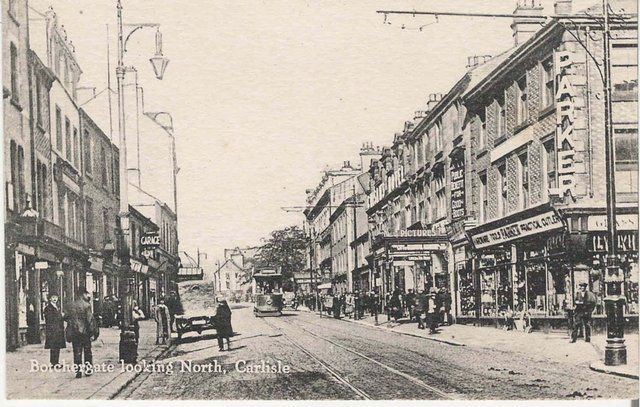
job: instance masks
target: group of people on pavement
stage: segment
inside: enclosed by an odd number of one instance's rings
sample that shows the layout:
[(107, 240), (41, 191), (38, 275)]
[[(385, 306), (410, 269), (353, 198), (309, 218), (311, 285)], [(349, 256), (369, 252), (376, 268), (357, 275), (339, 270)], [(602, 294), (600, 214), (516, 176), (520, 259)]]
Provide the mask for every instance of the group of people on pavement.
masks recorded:
[(421, 290), (416, 293), (410, 288), (406, 293), (397, 289), (387, 297), (386, 306), (387, 320), (393, 319), (395, 323), (399, 319), (408, 316), (410, 321), (418, 321), (418, 329), (425, 329), (425, 325), (429, 327), (430, 333), (436, 333), (436, 328), (440, 325), (449, 325), (452, 323), (451, 310), (451, 294), (444, 288), (431, 287), (429, 290), (425, 289)]
[[(48, 302), (43, 311), (43, 315), (45, 322), (45, 348), (50, 350), (50, 365), (55, 368), (60, 367), (60, 350), (65, 348), (70, 342), (73, 350), (73, 369), (77, 378), (82, 377), (82, 371), (89, 377), (93, 372), (93, 365), (92, 342), (96, 340), (100, 333), (100, 327), (123, 326), (123, 318), (122, 305), (115, 295), (105, 297), (101, 309), (91, 309), (96, 307), (91, 305), (91, 296), (86, 289), (80, 289), (77, 293), (76, 298), (64, 311), (61, 306), (59, 296), (55, 294), (49, 296)], [(180, 299), (175, 291), (170, 294), (165, 306), (165, 299), (161, 298), (158, 305), (153, 308), (153, 313), (157, 323), (156, 344), (160, 342), (165, 343), (170, 338), (176, 313), (183, 313)], [(132, 315), (132, 327), (135, 334), (136, 343), (140, 341), (140, 321), (147, 317), (137, 303), (133, 300)]]
[[(60, 350), (66, 348), (66, 342), (70, 342), (73, 350), (73, 367), (77, 378), (81, 378), (83, 367), (86, 375), (90, 376), (93, 372), (93, 359), (91, 342), (96, 340), (100, 333), (98, 321), (94, 314), (91, 304), (91, 297), (86, 289), (80, 289), (77, 294), (76, 298), (69, 306), (66, 312), (62, 311), (59, 302), (59, 298), (56, 294), (50, 296), (48, 303), (43, 312), (45, 320), (45, 349), (50, 349), (50, 362), (53, 367), (57, 367), (61, 365), (59, 360)], [(66, 321), (66, 329), (64, 324)]]

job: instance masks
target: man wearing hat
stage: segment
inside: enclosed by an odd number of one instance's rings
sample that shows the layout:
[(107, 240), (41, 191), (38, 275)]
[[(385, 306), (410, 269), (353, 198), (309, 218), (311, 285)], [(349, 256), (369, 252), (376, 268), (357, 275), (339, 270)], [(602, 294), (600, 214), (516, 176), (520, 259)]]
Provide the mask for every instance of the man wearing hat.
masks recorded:
[(575, 301), (575, 321), (571, 336), (571, 342), (574, 343), (577, 339), (579, 330), (583, 328), (585, 342), (590, 342), (591, 330), (591, 317), (596, 305), (596, 295), (588, 289), (588, 284), (583, 282), (579, 284), (579, 290), (576, 294)]
[(436, 300), (437, 289), (435, 287), (431, 287), (429, 291), (427, 302), (427, 322), (429, 326), (429, 333), (431, 334), (436, 333), (436, 329), (438, 324), (438, 306)]

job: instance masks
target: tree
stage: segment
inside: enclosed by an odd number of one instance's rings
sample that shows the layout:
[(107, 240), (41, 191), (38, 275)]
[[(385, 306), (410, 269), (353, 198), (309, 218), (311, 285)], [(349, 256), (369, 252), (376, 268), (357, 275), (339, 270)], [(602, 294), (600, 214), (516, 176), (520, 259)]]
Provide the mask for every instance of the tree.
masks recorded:
[(278, 268), (282, 273), (284, 283), (293, 278), (294, 272), (304, 270), (306, 263), (306, 238), (302, 229), (297, 226), (291, 226), (283, 229), (273, 231), (268, 239), (263, 239), (264, 243), (259, 250), (255, 260), (255, 265), (257, 268), (264, 267), (271, 267)]

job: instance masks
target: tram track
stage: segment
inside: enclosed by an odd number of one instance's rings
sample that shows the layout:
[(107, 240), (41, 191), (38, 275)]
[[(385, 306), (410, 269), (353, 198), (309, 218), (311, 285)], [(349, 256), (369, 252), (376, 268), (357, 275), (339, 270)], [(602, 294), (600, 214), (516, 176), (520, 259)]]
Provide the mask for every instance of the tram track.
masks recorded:
[(324, 361), (312, 353), (288, 335), (279, 327), (265, 319), (262, 319), (264, 323), (271, 328), (281, 333), (282, 337), (286, 339), (289, 343), (322, 366), (326, 371), (340, 383), (364, 400), (372, 400), (371, 396), (363, 390), (358, 388), (352, 384), (334, 368), (329, 365), (326, 361)]
[[(450, 400), (457, 400), (455, 396), (426, 383), (422, 380), (399, 370), (385, 363), (366, 355), (359, 351), (344, 345), (333, 340), (318, 334), (288, 320), (280, 318), (283, 323), (287, 325), (295, 328), (313, 337), (324, 341), (334, 346), (352, 354), (363, 360), (374, 364), (383, 369), (412, 383), (412, 384), (440, 397), (440, 398)], [(314, 355), (312, 357), (321, 363), (326, 363)], [(276, 324), (267, 324), (282, 332), (282, 329), (274, 326)], [(287, 336), (288, 340), (295, 342), (291, 337)], [(294, 344), (298, 349), (302, 347), (298, 344)], [(310, 354), (305, 349), (304, 354)], [(349, 382), (350, 388), (352, 386)]]

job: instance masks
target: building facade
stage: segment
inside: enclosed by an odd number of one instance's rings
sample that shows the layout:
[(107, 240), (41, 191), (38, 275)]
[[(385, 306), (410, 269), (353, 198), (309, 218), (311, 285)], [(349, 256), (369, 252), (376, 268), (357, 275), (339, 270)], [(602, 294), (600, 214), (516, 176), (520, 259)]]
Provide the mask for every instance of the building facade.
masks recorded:
[[(559, 16), (541, 24), (543, 9), (535, 2), (517, 2), (512, 26), (514, 46), (497, 56), (473, 56), (468, 59), (467, 73), (445, 94), (430, 94), (425, 110), (420, 110), (368, 168), (369, 185), (365, 188), (370, 239), (371, 287), (387, 295), (396, 290), (443, 288), (451, 294), (453, 311), (459, 321), (498, 325), (509, 311), (531, 317), (535, 325), (548, 329), (565, 323), (564, 310), (571, 304), (578, 284), (586, 281), (599, 299), (594, 318), (604, 324), (604, 264), (607, 245), (605, 211), (605, 174), (603, 85), (599, 70), (603, 58), (602, 29), (592, 16), (602, 12), (597, 7), (573, 14), (570, 1), (557, 1), (554, 15), (575, 14), (570, 20)], [(614, 38), (611, 51), (618, 221), (618, 250), (622, 269), (626, 318), (636, 319), (638, 311), (637, 243), (638, 239), (637, 140), (637, 30), (635, 21), (614, 24)], [(631, 1), (611, 3), (630, 12), (638, 9)]]

